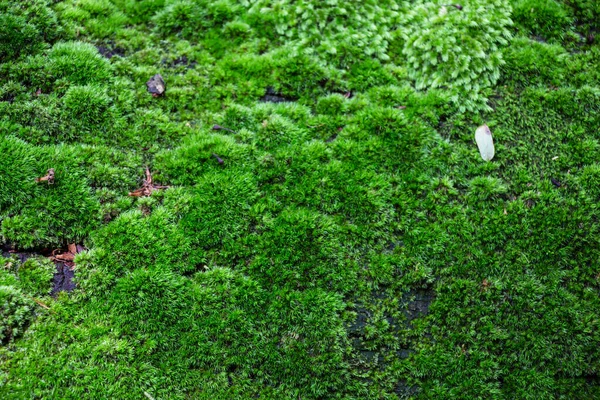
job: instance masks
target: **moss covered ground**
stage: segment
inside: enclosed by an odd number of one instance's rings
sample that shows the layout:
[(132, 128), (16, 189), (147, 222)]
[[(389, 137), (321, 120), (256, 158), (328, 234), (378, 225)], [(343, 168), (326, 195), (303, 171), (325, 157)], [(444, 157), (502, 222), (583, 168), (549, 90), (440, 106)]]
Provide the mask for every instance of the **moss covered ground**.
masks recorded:
[[(0, 399), (600, 399), (600, 7), (596, 0), (463, 0), (459, 5), (440, 0), (301, 0), (0, 0), (0, 244), (6, 257), (0, 261)], [(72, 242), (86, 247), (74, 257), (75, 291), (53, 293), (54, 263), (46, 256), (65, 252)], [(474, 139), (475, 128), (486, 123), (493, 133), (497, 153), (491, 162), (482, 161)], [(159, 97), (147, 93), (146, 82), (158, 72), (165, 79), (167, 91)], [(148, 196), (128, 196), (146, 183), (146, 168), (157, 188)], [(54, 183), (35, 181), (54, 168)]]

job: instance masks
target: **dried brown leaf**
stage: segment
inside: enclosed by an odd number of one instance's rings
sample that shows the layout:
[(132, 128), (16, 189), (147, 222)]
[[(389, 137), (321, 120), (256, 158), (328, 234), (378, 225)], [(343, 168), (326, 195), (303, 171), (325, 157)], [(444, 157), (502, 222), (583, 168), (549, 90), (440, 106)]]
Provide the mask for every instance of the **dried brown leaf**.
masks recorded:
[(58, 254), (52, 257), (54, 261), (69, 262), (73, 261), (75, 256), (73, 253), (69, 252), (64, 252), (66, 253)]
[(135, 190), (127, 194), (132, 197), (146, 197), (151, 195), (154, 190), (161, 189), (165, 189), (169, 187), (164, 185), (154, 185), (152, 182), (152, 176), (149, 168), (146, 168), (145, 175), (146, 173), (146, 178), (141, 188)]

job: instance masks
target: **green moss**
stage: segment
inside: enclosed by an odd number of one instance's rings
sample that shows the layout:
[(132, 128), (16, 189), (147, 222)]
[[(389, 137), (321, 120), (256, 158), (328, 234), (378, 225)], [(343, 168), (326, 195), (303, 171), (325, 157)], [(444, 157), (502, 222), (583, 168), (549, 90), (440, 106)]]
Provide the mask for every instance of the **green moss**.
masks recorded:
[(111, 78), (111, 68), (109, 62), (99, 54), (96, 49), (91, 44), (80, 42), (67, 42), (57, 44), (51, 49), (48, 55), (50, 63), (48, 67), (51, 74), (58, 79), (64, 79), (70, 83), (82, 85), (94, 83), (104, 84)]
[(419, 2), (402, 17), (405, 29), (398, 30), (398, 37), (403, 43), (403, 53), (410, 67), (409, 76), (415, 83), (417, 89), (446, 87), (453, 94), (452, 101), (462, 110), (474, 111), (486, 108), (486, 90), (494, 85), (499, 77), (499, 68), (503, 62), (500, 51), (502, 47), (507, 45), (511, 35), (508, 29), (512, 22), (510, 18), (511, 8), (507, 0), (491, 0), (482, 2), (462, 3), (460, 11), (452, 6), (439, 5), (434, 2)]
[(55, 270), (55, 266), (53, 262), (48, 259), (44, 259), (30, 258), (23, 263), (18, 269), (18, 275), (20, 287), (25, 291), (34, 296), (44, 296), (50, 294), (52, 287), (51, 283)]
[(106, 121), (109, 116), (108, 110), (111, 100), (102, 88), (91, 86), (71, 86), (64, 96), (63, 101), (68, 114), (73, 119), (90, 128), (93, 126)]
[(398, 15), (399, 4), (395, 1), (378, 2), (366, 1), (348, 3), (345, 7), (335, 2), (324, 3), (316, 1), (308, 1), (297, 4), (287, 1), (252, 0), (244, 2), (248, 8), (249, 18), (262, 31), (274, 31), (279, 36), (292, 42), (306, 53), (314, 53), (332, 62), (347, 66), (357, 59), (374, 56), (385, 60), (389, 58), (386, 51), (392, 29)]
[(199, 247), (207, 249), (220, 249), (227, 248), (233, 240), (242, 237), (248, 233), (251, 221), (250, 216), (251, 209), (258, 195), (256, 183), (251, 174), (241, 174), (237, 172), (227, 173), (228, 179), (222, 180), (223, 174), (215, 172), (204, 175), (197, 184), (191, 194), (192, 198), (189, 204), (189, 211), (182, 216), (181, 225), (185, 232)]
[(22, 292), (10, 286), (0, 286), (0, 315), (2, 319), (0, 326), (0, 343), (4, 345), (21, 336), (31, 321), (33, 312), (33, 302), (24, 296)]
[(0, 4), (0, 60), (11, 60), (23, 55), (34, 54), (46, 48), (48, 41), (50, 43), (60, 37), (61, 33), (55, 13), (48, 6), (48, 1), (42, 0), (34, 0), (25, 4), (18, 1), (9, 0)]
[[(158, 209), (148, 216), (144, 216), (143, 212), (137, 210), (122, 214), (112, 222), (96, 232), (92, 237), (92, 241), (97, 248), (94, 268), (98, 270), (88, 272), (98, 274), (102, 274), (108, 277), (119, 277), (128, 272), (134, 271), (142, 265), (148, 264), (163, 268), (169, 271), (185, 272), (194, 269), (195, 265), (190, 260), (191, 254), (190, 241), (181, 231), (177, 230), (177, 226), (173, 221), (173, 217), (167, 210)], [(98, 290), (91, 285), (92, 290)]]
[[(95, 228), (98, 218), (99, 203), (92, 195), (82, 171), (72, 166), (69, 159), (62, 154), (60, 148), (47, 148), (31, 146), (22, 141), (9, 137), (3, 137), (0, 142), (5, 151), (0, 167), (2, 178), (0, 182), (4, 194), (0, 201), (0, 212), (2, 216), (1, 236), (4, 243), (12, 243), (24, 248), (39, 247), (47, 245), (56, 245), (79, 241)], [(45, 175), (49, 168), (55, 169), (55, 179), (53, 185), (46, 182), (37, 183), (36, 179)]]
[(553, 0), (541, 1), (522, 0), (513, 5), (513, 18), (517, 24), (522, 26), (526, 34), (539, 36), (548, 39), (563, 39), (573, 22), (570, 17), (566, 7), (559, 2)]
[[(159, 398), (240, 399), (551, 398), (590, 399), (599, 397), (598, 277), (600, 77), (596, 3), (588, 1), (508, 0), (465, 1), (454, 5), (444, 1), (334, 2), (160, 0), (71, 0), (63, 2), (0, 5), (7, 28), (0, 50), (0, 242), (8, 258), (0, 264), (0, 285), (9, 303), (0, 353), (0, 398)], [(75, 256), (75, 291), (48, 297), (53, 263), (38, 257), (23, 263), (8, 250), (61, 251), (75, 241), (90, 249)], [(493, 161), (482, 161), (474, 139), (475, 128), (485, 123), (492, 129), (496, 151)], [(168, 85), (164, 96), (151, 97), (144, 84), (158, 72)], [(157, 188), (148, 198), (128, 195), (147, 183), (147, 167)], [(35, 181), (54, 167), (55, 184)]]

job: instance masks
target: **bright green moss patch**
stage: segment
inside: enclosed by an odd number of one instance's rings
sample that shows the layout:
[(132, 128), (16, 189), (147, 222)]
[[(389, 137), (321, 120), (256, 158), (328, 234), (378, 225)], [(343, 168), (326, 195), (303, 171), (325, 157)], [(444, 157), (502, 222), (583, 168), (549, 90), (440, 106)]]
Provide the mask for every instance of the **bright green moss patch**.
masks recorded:
[(56, 14), (48, 6), (49, 2), (44, 0), (33, 0), (24, 5), (21, 1), (7, 0), (0, 3), (0, 60), (14, 60), (20, 56), (32, 54), (43, 50), (46, 46), (46, 42), (52, 42), (61, 36), (62, 33), (57, 20)]
[[(94, 229), (98, 221), (98, 200), (94, 198), (87, 184), (85, 176), (80, 169), (72, 166), (71, 160), (63, 154), (61, 147), (38, 147), (30, 145), (18, 139), (3, 137), (0, 141), (4, 156), (0, 165), (1, 171), (0, 185), (3, 194), (0, 205), (2, 220), (1, 234), (3, 242), (14, 244), (21, 248), (63, 245), (70, 242), (80, 241)], [(55, 178), (54, 183), (36, 182), (37, 178), (44, 176), (49, 168), (54, 168)]]
[[(339, 399), (489, 399), (600, 399), (600, 268), (600, 214), (600, 49), (597, 38), (599, 9), (593, 1), (528, 0), (444, 1), (326, 1), (87, 0), (58, 2), (4, 3), (0, 6), (0, 242), (0, 398)], [(55, 264), (42, 255), (59, 254), (72, 242), (88, 248), (75, 256), (75, 291), (51, 296)], [(474, 140), (475, 129), (485, 123), (491, 128), (496, 150), (494, 160), (483, 162)], [(152, 97), (144, 83), (159, 72), (167, 83), (164, 96)], [(53, 168), (55, 181), (38, 180)]]
[(49, 259), (35, 258), (30, 258), (19, 266), (17, 272), (20, 286), (29, 293), (35, 296), (46, 296), (51, 292), (52, 286), (51, 284), (53, 275), (55, 271), (55, 265)]

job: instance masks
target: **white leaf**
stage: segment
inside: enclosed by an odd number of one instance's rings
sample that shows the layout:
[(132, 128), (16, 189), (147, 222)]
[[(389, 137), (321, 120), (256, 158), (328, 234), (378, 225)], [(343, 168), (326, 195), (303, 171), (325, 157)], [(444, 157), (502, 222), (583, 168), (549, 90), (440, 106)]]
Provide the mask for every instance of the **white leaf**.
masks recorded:
[(487, 125), (483, 125), (478, 127), (475, 134), (475, 139), (481, 155), (482, 159), (486, 161), (490, 161), (494, 156), (495, 152), (493, 140), (491, 131)]

